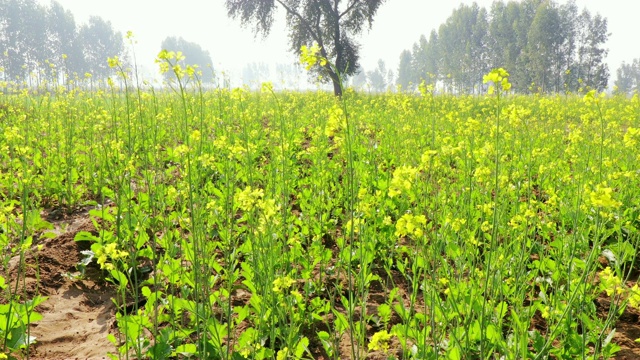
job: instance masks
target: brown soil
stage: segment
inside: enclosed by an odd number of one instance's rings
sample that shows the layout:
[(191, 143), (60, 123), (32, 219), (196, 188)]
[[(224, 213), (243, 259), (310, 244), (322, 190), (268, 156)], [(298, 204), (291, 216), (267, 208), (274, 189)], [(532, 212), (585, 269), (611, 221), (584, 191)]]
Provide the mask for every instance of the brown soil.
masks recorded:
[[(95, 267), (89, 266), (84, 277), (74, 279), (72, 275), (78, 275), (77, 265), (83, 257), (80, 251), (88, 249), (89, 243), (73, 241), (75, 236), (79, 231), (96, 231), (85, 210), (73, 216), (59, 219), (51, 218), (46, 219), (54, 224), (57, 237), (40, 241), (34, 247), (25, 257), (24, 276), (21, 280), (25, 285), (26, 297), (30, 298), (38, 294), (48, 298), (36, 309), (44, 318), (32, 325), (30, 335), (35, 337), (37, 342), (30, 350), (29, 359), (105, 359), (107, 352), (114, 352), (115, 348), (107, 339), (115, 317), (115, 308), (111, 300), (114, 294), (111, 286), (102, 280), (102, 276)], [(15, 257), (9, 263), (9, 275), (14, 284), (18, 272), (19, 258)], [(36, 249), (38, 245), (42, 246), (41, 250)]]
[[(639, 311), (628, 306), (619, 318), (615, 325), (616, 332), (612, 341), (621, 347), (621, 349), (616, 355), (615, 359), (627, 360), (640, 359), (640, 344), (634, 340), (640, 339), (640, 311)], [(602, 295), (597, 301), (597, 304), (600, 310), (608, 310), (610, 306), (610, 299)]]
[[(37, 311), (43, 315), (43, 319), (32, 325), (30, 336), (37, 337), (37, 342), (30, 350), (30, 359), (105, 359), (108, 352), (114, 352), (115, 348), (107, 339), (107, 335), (114, 332), (115, 307), (111, 300), (114, 295), (113, 287), (104, 281), (103, 277), (95, 267), (89, 266), (84, 277), (73, 279), (72, 274), (77, 274), (76, 266), (84, 256), (80, 252), (89, 248), (87, 243), (74, 241), (75, 235), (80, 231), (95, 231), (86, 210), (69, 217), (46, 219), (56, 225), (57, 238), (42, 240), (34, 246), (34, 250), (25, 257), (25, 270), (26, 296), (31, 297), (37, 294), (49, 297), (46, 301), (38, 307)], [(613, 340), (622, 348), (615, 359), (640, 359), (640, 344), (634, 341), (640, 337), (640, 311), (627, 308), (615, 325), (617, 332)], [(391, 279), (380, 272), (381, 281), (374, 284), (371, 288), (367, 313), (374, 313), (377, 306), (386, 300), (385, 282), (392, 281), (401, 289), (400, 295), (405, 301), (408, 295), (406, 289), (407, 285), (401, 276), (395, 276)], [(330, 331), (322, 324), (318, 324), (318, 329), (309, 329), (310, 353), (317, 359), (330, 359), (321, 343), (313, 336), (317, 330)], [(370, 359), (387, 359), (389, 355), (402, 356), (397, 338), (391, 340), (389, 352), (367, 352), (365, 348), (361, 349), (363, 357)], [(342, 358), (351, 358), (351, 341), (348, 333), (343, 335), (337, 347)], [(14, 282), (19, 259), (14, 257), (9, 266), (9, 273)], [(609, 307), (608, 299), (603, 297), (598, 300), (598, 306), (602, 312)], [(371, 324), (367, 325), (367, 336), (372, 335), (377, 329)], [(36, 251), (36, 245), (41, 245), (42, 249)], [(394, 317), (391, 322), (395, 323), (400, 320)], [(340, 281), (329, 277), (328, 281)], [(244, 296), (242, 301), (248, 301), (248, 297)]]

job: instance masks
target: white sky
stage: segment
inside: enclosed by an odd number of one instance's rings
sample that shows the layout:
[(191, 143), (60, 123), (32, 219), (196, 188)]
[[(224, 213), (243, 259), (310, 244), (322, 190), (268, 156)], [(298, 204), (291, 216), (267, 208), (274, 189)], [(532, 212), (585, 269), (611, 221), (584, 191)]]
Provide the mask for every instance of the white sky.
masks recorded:
[[(289, 50), (284, 15), (281, 11), (276, 18), (271, 34), (265, 39), (260, 36), (255, 39), (252, 28), (243, 28), (239, 21), (227, 18), (224, 0), (182, 0), (178, 1), (156, 0), (112, 0), (108, 1), (58, 0), (64, 8), (72, 11), (78, 24), (86, 22), (90, 15), (97, 15), (111, 22), (114, 28), (124, 34), (130, 29), (137, 39), (136, 52), (139, 64), (155, 70), (154, 59), (159, 51), (162, 40), (168, 36), (182, 36), (185, 40), (197, 43), (210, 52), (216, 70), (225, 70), (233, 77), (239, 77), (245, 64), (255, 62), (292, 64), (298, 60)], [(363, 33), (361, 40), (361, 64), (365, 70), (373, 70), (379, 59), (383, 59), (390, 69), (396, 70), (400, 53), (405, 49), (410, 49), (423, 33), (428, 35), (433, 28), (437, 29), (460, 3), (471, 4), (471, 0), (456, 1), (442, 0), (388, 0), (380, 8), (370, 31)], [(608, 24), (611, 35), (607, 44), (610, 51), (607, 59), (612, 79), (622, 61), (630, 62), (633, 58), (640, 58), (640, 19), (640, 0), (576, 0), (580, 10), (586, 6), (593, 14), (599, 13), (608, 19)], [(489, 9), (493, 0), (475, 0), (480, 5)], [(45, 5), (51, 0), (38, 0)], [(559, 0), (560, 4), (567, 0)]]

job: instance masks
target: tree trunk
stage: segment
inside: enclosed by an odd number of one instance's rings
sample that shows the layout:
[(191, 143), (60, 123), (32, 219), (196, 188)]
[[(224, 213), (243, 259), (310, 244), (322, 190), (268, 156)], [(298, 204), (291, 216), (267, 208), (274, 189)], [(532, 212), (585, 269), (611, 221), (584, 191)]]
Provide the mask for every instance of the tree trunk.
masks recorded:
[(330, 77), (332, 81), (334, 89), (334, 95), (338, 97), (342, 97), (342, 85), (340, 81), (340, 79), (338, 75), (332, 71), (330, 73)]

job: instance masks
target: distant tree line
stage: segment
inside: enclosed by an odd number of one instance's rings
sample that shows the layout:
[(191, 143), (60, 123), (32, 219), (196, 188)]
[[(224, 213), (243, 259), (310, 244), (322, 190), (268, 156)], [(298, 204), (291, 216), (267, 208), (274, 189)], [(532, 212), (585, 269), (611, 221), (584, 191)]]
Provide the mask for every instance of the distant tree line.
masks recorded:
[(580, 12), (574, 0), (562, 5), (552, 0), (522, 0), (524, 1), (494, 2), (489, 10), (475, 4), (459, 6), (438, 30), (433, 30), (428, 37), (423, 35), (411, 50), (404, 50), (400, 56), (397, 83), (405, 89), (415, 87), (423, 81), (443, 86), (450, 91), (462, 93), (480, 92), (483, 88), (482, 78), (491, 68), (502, 67), (509, 71), (514, 90), (521, 93), (542, 92), (553, 93), (572, 92), (587, 88), (601, 90), (607, 87), (610, 73), (604, 60), (609, 50), (604, 47), (609, 35), (606, 18), (599, 15), (592, 15), (586, 8)]
[(629, 63), (623, 62), (617, 71), (617, 78), (614, 85), (614, 90), (619, 93), (625, 94), (638, 93), (640, 94), (640, 58), (636, 58)]
[(39, 5), (35, 0), (0, 0), (0, 76), (4, 81), (27, 82), (32, 85), (38, 85), (41, 80), (64, 84), (75, 78), (83, 79), (89, 73), (92, 81), (104, 79), (111, 74), (107, 61), (107, 57), (124, 56), (124, 44), (122, 34), (113, 30), (111, 23), (93, 15), (86, 24), (77, 25), (72, 13), (54, 1), (48, 6)]
[(378, 92), (393, 91), (395, 75), (393, 70), (387, 68), (386, 63), (381, 59), (379, 59), (375, 68), (371, 71), (367, 71), (363, 68), (359, 67), (355, 74), (349, 79), (349, 85), (360, 90), (365, 89), (374, 92)]

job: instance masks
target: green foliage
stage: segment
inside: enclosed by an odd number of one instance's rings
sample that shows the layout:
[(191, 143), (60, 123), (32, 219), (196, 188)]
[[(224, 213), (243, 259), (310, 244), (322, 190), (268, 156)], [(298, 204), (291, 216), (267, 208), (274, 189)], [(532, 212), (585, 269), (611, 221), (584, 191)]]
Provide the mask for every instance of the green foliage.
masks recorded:
[(615, 88), (616, 92), (623, 94), (640, 93), (640, 58), (632, 59), (632, 62), (627, 64), (623, 62), (620, 67), (617, 71), (617, 77), (615, 83)]
[(78, 31), (78, 36), (83, 46), (83, 51), (86, 68), (86, 72), (90, 73), (98, 79), (105, 79), (110, 73), (110, 66), (103, 60), (116, 56), (122, 56), (124, 50), (124, 46), (122, 34), (114, 31), (110, 22), (96, 16), (89, 17), (88, 23), (81, 26)]
[(474, 5), (460, 5), (438, 29), (433, 31), (428, 39), (423, 35), (411, 51), (412, 60), (411, 67), (407, 68), (406, 54), (401, 54), (403, 74), (403, 83), (419, 84), (423, 81), (430, 83), (440, 82), (446, 91), (461, 93), (482, 93), (484, 88), (478, 79), (491, 68), (503, 67), (511, 72), (514, 91), (521, 93), (541, 92), (548, 93), (583, 92), (593, 89), (600, 91), (607, 87), (609, 71), (604, 61), (608, 51), (605, 46), (609, 36), (606, 19), (599, 15), (592, 16), (586, 9), (580, 13), (574, 1), (560, 4), (554, 1), (528, 0), (519, 2), (511, 1), (506, 3), (499, 1), (494, 2), (489, 10)]
[(96, 16), (91, 17), (87, 23), (78, 27), (72, 14), (54, 0), (48, 7), (33, 0), (1, 0), (0, 5), (0, 73), (5, 81), (24, 82), (31, 86), (39, 86), (45, 82), (54, 87), (58, 85), (69, 85), (70, 81), (82, 79), (86, 73), (90, 73), (98, 80), (106, 78), (110, 73), (105, 58), (123, 55), (124, 46), (122, 35), (114, 31), (110, 23)]
[[(76, 241), (89, 241), (91, 252), (83, 265), (97, 267), (115, 292), (117, 332), (108, 338), (114, 344), (112, 358), (305, 359), (324, 351), (331, 359), (376, 357), (433, 358), (592, 358), (615, 356), (614, 323), (627, 307), (640, 307), (640, 290), (627, 282), (637, 270), (636, 250), (640, 240), (639, 168), (640, 118), (638, 98), (604, 97), (593, 91), (582, 97), (504, 95), (511, 90), (512, 74), (498, 68), (476, 79), (494, 93), (480, 96), (436, 95), (427, 84), (420, 86), (420, 95), (397, 94), (373, 95), (347, 91), (340, 100), (327, 93), (276, 92), (268, 83), (258, 92), (236, 89), (202, 90), (196, 81), (182, 82), (192, 67), (175, 63), (181, 55), (164, 50), (157, 62), (176, 77), (175, 85), (165, 92), (142, 88), (138, 92), (60, 92), (55, 96), (8, 94), (0, 135), (0, 240), (4, 266), (36, 248), (50, 226), (38, 216), (46, 204), (72, 209), (81, 204), (93, 207), (88, 214), (96, 230), (76, 233)], [(29, 323), (40, 319), (32, 310), (44, 298), (23, 299), (23, 289), (3, 273), (0, 282), (5, 301), (0, 307), (0, 331), (4, 331), (3, 352), (15, 351), (33, 342), (24, 335)], [(314, 46), (302, 51), (306, 66), (326, 61)], [(607, 296), (611, 307), (595, 307), (597, 298)], [(597, 261), (600, 255), (608, 259), (606, 266)]]
[(404, 50), (401, 55), (399, 64), (398, 73), (397, 83), (401, 88), (405, 89), (409, 89), (412, 84), (411, 82), (416, 78), (413, 73), (413, 71), (411, 63), (412, 59), (411, 52), (407, 50)]
[(300, 55), (300, 49), (304, 46), (309, 46), (315, 42), (321, 47), (321, 56), (330, 61), (334, 66), (313, 66), (313, 75), (319, 76), (325, 81), (331, 81), (334, 86), (334, 94), (339, 97), (342, 93), (342, 81), (340, 77), (347, 77), (355, 74), (359, 66), (359, 46), (355, 38), (367, 28), (371, 28), (375, 15), (385, 0), (355, 0), (351, 1), (335, 0), (305, 1), (293, 0), (263, 1), (256, 0), (225, 0), (229, 16), (238, 19), (244, 24), (252, 25), (257, 33), (268, 34), (274, 21), (273, 15), (276, 8), (281, 6), (285, 11), (291, 49), (296, 55)]
[(383, 60), (380, 59), (378, 62), (378, 65), (375, 70), (367, 73), (367, 76), (369, 80), (370, 85), (373, 90), (377, 92), (385, 92), (387, 85), (387, 77), (386, 79), (387, 73), (386, 66)]
[[(10, 353), (18, 353), (23, 350), (27, 350), (37, 339), (32, 336), (28, 336), (28, 328), (31, 323), (41, 320), (42, 316), (33, 309), (46, 300), (46, 297), (37, 296), (24, 302), (20, 302), (16, 300), (12, 300), (7, 303), (0, 304), (0, 341), (2, 345), (3, 352), (7, 351)], [(4, 291), (5, 286), (4, 282), (4, 278), (0, 275), (0, 291)]]

